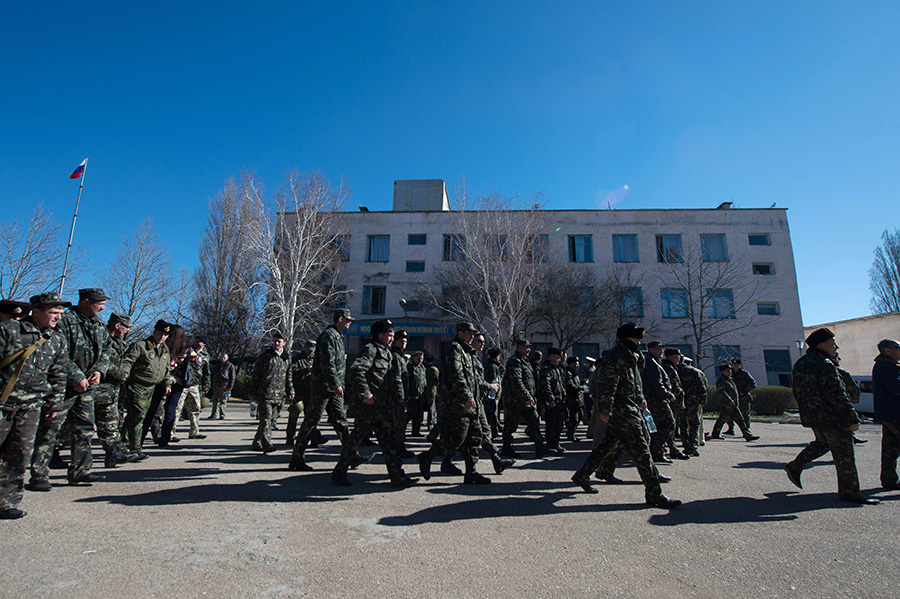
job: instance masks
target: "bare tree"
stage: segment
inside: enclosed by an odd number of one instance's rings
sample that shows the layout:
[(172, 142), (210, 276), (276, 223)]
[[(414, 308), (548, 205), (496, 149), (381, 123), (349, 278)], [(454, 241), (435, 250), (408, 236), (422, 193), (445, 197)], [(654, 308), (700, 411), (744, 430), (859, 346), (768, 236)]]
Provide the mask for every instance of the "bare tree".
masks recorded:
[(262, 273), (250, 287), (260, 291), (265, 299), (263, 314), (263, 329), (265, 333), (280, 331), (286, 338), (290, 348), (295, 335), (322, 321), (322, 311), (346, 293), (336, 282), (341, 263), (342, 241), (348, 233), (334, 213), (341, 209), (349, 194), (349, 188), (342, 182), (336, 190), (321, 173), (303, 174), (294, 171), (287, 173), (285, 182), (276, 193), (271, 203), (265, 203), (260, 185), (249, 185), (247, 193), (254, 207), (254, 218), (248, 230), (250, 259), (258, 261)]
[(522, 330), (526, 330), (533, 319), (534, 292), (539, 288), (548, 270), (548, 237), (545, 233), (546, 223), (539, 195), (534, 197), (525, 206), (517, 197), (509, 197), (496, 193), (471, 199), (464, 180), (454, 190), (453, 206), (458, 211), (452, 222), (456, 232), (444, 237), (445, 262), (434, 269), (432, 278), (421, 283), (411, 294), (421, 300), (425, 309), (449, 320), (467, 320), (481, 325), (490, 344), (508, 349)]
[(248, 354), (258, 334), (259, 320), (257, 316), (258, 299), (252, 287), (259, 274), (259, 266), (252, 253), (249, 233), (253, 222), (255, 205), (252, 199), (261, 186), (250, 172), (244, 172), (237, 182), (233, 177), (226, 182), (224, 188), (208, 201), (207, 225), (201, 236), (199, 251), (200, 264), (193, 276), (194, 295), (191, 304), (196, 332), (204, 334), (209, 338), (211, 351), (216, 355), (227, 353), (236, 358)]
[(870, 286), (873, 296), (869, 303), (873, 313), (879, 314), (900, 311), (900, 229), (896, 229), (892, 232), (885, 230), (882, 234), (882, 246), (876, 248), (873, 264), (869, 271)]
[[(42, 201), (34, 209), (24, 231), (17, 221), (0, 223), (0, 296), (7, 298), (27, 298), (32, 295), (57, 288), (59, 284), (67, 240), (65, 227), (53, 220), (52, 213), (45, 210)], [(84, 269), (84, 256), (78, 250), (70, 260), (69, 276), (70, 278)]]
[(172, 277), (170, 271), (170, 258), (167, 250), (155, 231), (152, 218), (148, 217), (137, 229), (131, 238), (125, 238), (115, 260), (111, 262), (109, 270), (101, 276), (105, 291), (110, 298), (111, 308), (115, 311), (129, 315), (139, 331), (153, 320), (160, 317), (165, 313), (172, 290)]

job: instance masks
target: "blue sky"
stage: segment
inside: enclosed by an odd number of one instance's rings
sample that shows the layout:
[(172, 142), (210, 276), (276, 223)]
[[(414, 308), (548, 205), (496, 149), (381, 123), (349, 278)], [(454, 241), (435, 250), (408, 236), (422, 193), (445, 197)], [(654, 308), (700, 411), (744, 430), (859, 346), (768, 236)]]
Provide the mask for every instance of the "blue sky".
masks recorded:
[(543, 194), (549, 208), (590, 208), (616, 198), (618, 208), (708, 208), (730, 200), (738, 207), (788, 207), (805, 325), (868, 315), (868, 269), (882, 230), (898, 228), (896, 203), (900, 177), (900, 2), (260, 2), (258, 6), (222, 0), (214, 2), (0, 2), (0, 60), (4, 93), (0, 97), (0, 195), (6, 219), (24, 219), (41, 199), (62, 222), (70, 219), (78, 184), (67, 177), (86, 154), (90, 156), (76, 236), (101, 268), (146, 216), (152, 216), (177, 265), (194, 268), (208, 200), (228, 177), (252, 168), (273, 190), (287, 169), (320, 170), (334, 182), (343, 176), (353, 188), (350, 208), (390, 209), (394, 179), (443, 178), (451, 185), (463, 175), (474, 193)]

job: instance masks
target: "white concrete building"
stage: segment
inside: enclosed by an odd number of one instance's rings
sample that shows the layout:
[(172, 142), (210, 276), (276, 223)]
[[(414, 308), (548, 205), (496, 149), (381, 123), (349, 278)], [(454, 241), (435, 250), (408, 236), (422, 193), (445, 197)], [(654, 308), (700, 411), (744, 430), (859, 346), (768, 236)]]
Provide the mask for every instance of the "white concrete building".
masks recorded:
[[(667, 271), (694, 247), (703, 254), (703, 262), (725, 263), (741, 276), (735, 289), (718, 289), (706, 317), (723, 320), (724, 328), (737, 330), (710, 341), (701, 359), (711, 382), (718, 375), (714, 362), (738, 355), (759, 384), (789, 384), (791, 365), (800, 356), (795, 342), (803, 336), (796, 276), (786, 209), (731, 209), (729, 202), (715, 209), (639, 210), (544, 210), (550, 226), (546, 232), (551, 261), (579, 263), (604, 272), (615, 264), (627, 265), (642, 275), (622, 319), (635, 321), (648, 329), (646, 341), (654, 339), (680, 347), (687, 356), (697, 354), (683, 306), (678, 303), (681, 291), (673, 286)], [(395, 182), (393, 211), (342, 212), (350, 233), (341, 281), (352, 294), (346, 305), (359, 320), (350, 331), (349, 350), (357, 349), (370, 322), (386, 317), (410, 331), (410, 349), (424, 349), (438, 355), (441, 341), (453, 336), (446, 323), (425, 319), (420, 307), (409, 301), (404, 312), (400, 302), (414, 283), (454, 256), (451, 210), (443, 180), (437, 180)], [(576, 354), (597, 356), (614, 341), (598, 338), (572, 348)], [(525, 331), (534, 343), (549, 343), (549, 338), (538, 330)]]
[(875, 356), (878, 354), (877, 345), (884, 338), (900, 339), (900, 312), (879, 314), (841, 321), (812, 325), (804, 328), (804, 338), (816, 330), (823, 327), (827, 328), (835, 334), (835, 339), (839, 346), (839, 354), (841, 358), (841, 366), (853, 375), (871, 375)]

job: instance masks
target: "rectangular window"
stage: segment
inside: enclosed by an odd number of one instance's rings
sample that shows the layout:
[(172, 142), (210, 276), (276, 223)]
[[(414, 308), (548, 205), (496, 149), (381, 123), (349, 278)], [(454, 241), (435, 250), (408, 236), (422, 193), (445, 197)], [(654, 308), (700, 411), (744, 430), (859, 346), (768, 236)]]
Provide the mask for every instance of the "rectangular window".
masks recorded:
[(569, 243), (569, 262), (588, 263), (593, 262), (592, 239), (592, 235), (571, 235), (568, 237)]
[(767, 376), (767, 384), (790, 387), (791, 385), (791, 378), (792, 366), (791, 362), (790, 351), (786, 349), (763, 349)]
[(754, 246), (767, 246), (771, 245), (769, 234), (749, 234), (748, 237), (749, 245)]
[(688, 344), (679, 345), (681, 344), (667, 344), (665, 348), (676, 348), (681, 351), (682, 355), (693, 360), (694, 356), (693, 347)]
[(389, 257), (390, 235), (369, 235), (367, 241), (367, 262), (389, 262)]
[(681, 235), (656, 235), (657, 255), (657, 261), (661, 263), (678, 263), (683, 262)]
[(663, 318), (688, 318), (687, 301), (687, 294), (685, 289), (681, 288), (662, 288), (660, 291), (662, 315)]
[(549, 258), (549, 235), (545, 234), (540, 234), (532, 236), (528, 248), (528, 254), (527, 258), (529, 262), (538, 262), (540, 263), (547, 262)]
[(406, 261), (406, 272), (414, 273), (421, 272), (425, 271), (425, 261)]
[(754, 275), (774, 275), (774, 268), (773, 264), (769, 263), (752, 263), (752, 271)]
[(408, 234), (408, 245), (426, 245), (426, 234)]
[[(713, 345), (713, 356), (716, 366), (728, 362), (733, 358), (741, 358), (740, 346), (736, 345)], [(719, 374), (718, 369), (716, 371), (716, 377)]]
[(350, 257), (350, 243), (351, 235), (336, 235), (333, 240), (333, 246), (335, 251), (338, 256), (340, 261), (349, 261)]
[(508, 239), (505, 234), (489, 234), (485, 236), (485, 247), (489, 256), (495, 259), (506, 260), (509, 258), (509, 250)]
[(642, 291), (640, 287), (627, 287), (622, 289), (620, 308), (622, 317), (629, 318), (638, 318), (643, 317), (643, 312)]
[(614, 262), (639, 262), (637, 240), (637, 236), (633, 234), (615, 234), (612, 236), (613, 244), (613, 252)]
[(419, 300), (406, 300), (405, 312), (422, 312), (422, 302)]
[(464, 236), (455, 234), (443, 235), (443, 261), (465, 261), (466, 243)]
[(705, 262), (728, 262), (725, 234), (701, 234), (701, 248), (702, 260)]
[(759, 315), (779, 315), (779, 304), (776, 302), (757, 302), (757, 310)]
[(382, 286), (363, 286), (362, 314), (371, 315), (383, 315), (385, 312), (386, 298), (386, 287)]
[(734, 319), (735, 315), (733, 293), (731, 289), (707, 289), (707, 316), (710, 318), (727, 318)]

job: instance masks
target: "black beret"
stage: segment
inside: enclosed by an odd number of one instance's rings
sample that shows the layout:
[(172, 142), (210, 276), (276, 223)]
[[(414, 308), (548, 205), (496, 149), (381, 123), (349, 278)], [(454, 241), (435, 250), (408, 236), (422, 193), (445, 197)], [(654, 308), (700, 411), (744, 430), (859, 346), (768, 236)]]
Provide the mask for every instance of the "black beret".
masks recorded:
[(29, 313), (32, 307), (30, 304), (9, 299), (0, 300), (0, 313), (18, 317), (24, 316)]
[(616, 335), (618, 339), (624, 339), (631, 338), (642, 339), (644, 334), (644, 329), (635, 325), (636, 324), (628, 322), (622, 325), (617, 330)]
[(370, 330), (373, 338), (376, 338), (380, 335), (389, 331), (389, 330), (393, 330), (393, 323), (388, 319), (383, 319), (377, 321), (371, 325)]
[(408, 338), (408, 332), (405, 330), (398, 330), (396, 331), (395, 332), (395, 339), (404, 339)]
[(806, 339), (807, 345), (812, 348), (834, 337), (836, 335), (827, 328), (820, 328), (809, 335)]
[(160, 319), (155, 323), (154, 329), (162, 332), (168, 334), (171, 332), (172, 324)]
[(559, 348), (555, 347), (550, 347), (547, 352), (549, 357), (549, 355), (556, 355), (561, 356), (563, 351)]

